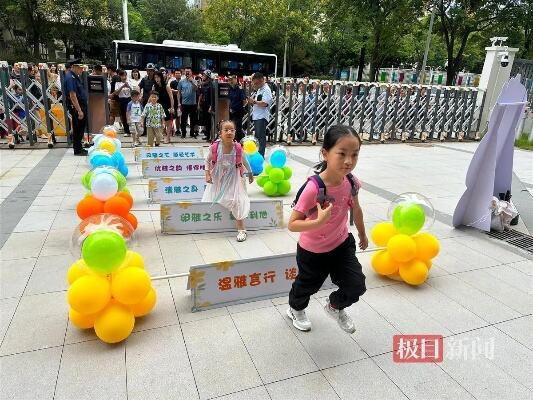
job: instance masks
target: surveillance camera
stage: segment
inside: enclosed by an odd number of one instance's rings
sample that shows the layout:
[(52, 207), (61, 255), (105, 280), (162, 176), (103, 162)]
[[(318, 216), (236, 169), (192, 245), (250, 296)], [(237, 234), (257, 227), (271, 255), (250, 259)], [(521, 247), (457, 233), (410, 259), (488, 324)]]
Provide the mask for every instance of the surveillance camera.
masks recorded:
[(501, 57), (500, 64), (501, 62), (501, 66), (505, 68), (506, 67), (509, 65), (509, 58), (508, 54), (503, 54)]

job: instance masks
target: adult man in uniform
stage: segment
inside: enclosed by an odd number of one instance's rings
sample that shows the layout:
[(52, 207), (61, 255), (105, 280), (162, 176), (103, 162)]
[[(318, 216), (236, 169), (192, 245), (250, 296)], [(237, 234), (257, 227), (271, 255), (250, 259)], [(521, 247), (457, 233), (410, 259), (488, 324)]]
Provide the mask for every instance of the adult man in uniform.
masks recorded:
[(87, 150), (83, 149), (82, 142), (87, 121), (87, 97), (81, 82), (80, 77), (83, 71), (83, 67), (79, 58), (70, 62), (71, 70), (65, 74), (65, 84), (67, 95), (67, 101), (70, 112), (72, 116), (73, 145), (74, 155), (81, 156), (87, 156)]
[(236, 75), (229, 75), (228, 80), (230, 87), (228, 92), (229, 102), (230, 100), (229, 118), (235, 123), (236, 131), (236, 140), (240, 142), (244, 135), (243, 134), (242, 123), (245, 111), (244, 107), (247, 102), (246, 95), (244, 91), (240, 86)]

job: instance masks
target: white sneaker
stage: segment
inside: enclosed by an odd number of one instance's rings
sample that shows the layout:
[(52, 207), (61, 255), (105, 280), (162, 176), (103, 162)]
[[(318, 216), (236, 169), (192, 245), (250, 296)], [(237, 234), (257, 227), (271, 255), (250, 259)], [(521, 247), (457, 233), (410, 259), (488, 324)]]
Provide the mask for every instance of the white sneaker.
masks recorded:
[(298, 311), (293, 309), (289, 307), (286, 312), (288, 317), (292, 320), (293, 326), (299, 330), (304, 331), (311, 331), (311, 321), (307, 318), (305, 310)]
[(346, 312), (345, 310), (338, 310), (334, 308), (330, 305), (330, 301), (327, 297), (324, 308), (327, 314), (337, 321), (338, 325), (346, 332), (352, 335), (356, 330), (354, 323), (350, 316)]

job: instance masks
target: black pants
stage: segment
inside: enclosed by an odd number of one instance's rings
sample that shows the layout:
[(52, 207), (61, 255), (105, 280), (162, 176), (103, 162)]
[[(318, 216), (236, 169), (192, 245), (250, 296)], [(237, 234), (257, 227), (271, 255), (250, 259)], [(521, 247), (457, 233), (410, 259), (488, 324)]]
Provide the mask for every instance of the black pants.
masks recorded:
[(193, 137), (195, 136), (194, 132), (194, 128), (196, 124), (197, 114), (197, 106), (195, 105), (182, 104), (181, 127), (181, 134), (184, 138), (186, 135), (187, 120), (190, 118), (190, 136)]
[(239, 142), (243, 139), (244, 135), (243, 133), (242, 124), (244, 113), (242, 112), (233, 112), (235, 113), (230, 113), (230, 120), (231, 120), (235, 123), (236, 133), (236, 140)]
[(205, 131), (204, 133), (205, 137), (211, 140), (212, 136), (212, 115), (213, 114), (209, 113), (208, 109), (201, 109), (199, 114), (200, 114), (198, 125), (205, 127)]
[(125, 134), (129, 135), (130, 133), (129, 126), (127, 120), (127, 108), (128, 104), (131, 100), (131, 98), (119, 98), (120, 110), (121, 123), (122, 123), (124, 131)]
[(80, 106), (84, 115), (82, 119), (79, 119), (77, 110), (75, 108), (71, 108), (72, 121), (73, 141), (73, 146), (74, 154), (81, 153), (83, 149), (82, 142), (87, 122), (87, 107), (80, 104)]
[(360, 296), (366, 292), (365, 276), (362, 272), (362, 267), (355, 255), (356, 247), (355, 240), (351, 232), (348, 238), (340, 245), (332, 251), (325, 253), (313, 253), (301, 248), (298, 244), (296, 257), (299, 271), (289, 295), (289, 305), (296, 310), (304, 310), (308, 305), (310, 296), (316, 293), (321, 287), (329, 274), (333, 283), (340, 288), (330, 294), (330, 304), (337, 309), (343, 309), (358, 301)]

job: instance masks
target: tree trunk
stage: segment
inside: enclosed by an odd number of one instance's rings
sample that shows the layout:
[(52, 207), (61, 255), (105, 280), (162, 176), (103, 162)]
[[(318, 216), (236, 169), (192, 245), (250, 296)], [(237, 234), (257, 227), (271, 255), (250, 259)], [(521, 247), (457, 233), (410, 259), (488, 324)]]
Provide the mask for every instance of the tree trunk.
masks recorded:
[(370, 70), (369, 81), (372, 82), (376, 81), (380, 65), (381, 49), (380, 50), (381, 42), (381, 30), (379, 26), (374, 27), (374, 40), (373, 47), (371, 52), (370, 65)]

